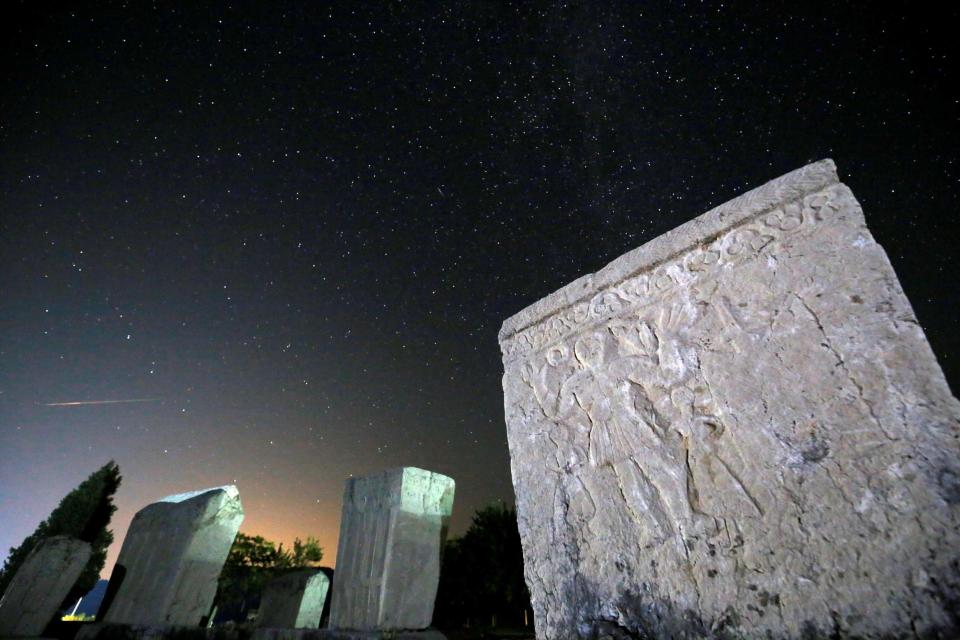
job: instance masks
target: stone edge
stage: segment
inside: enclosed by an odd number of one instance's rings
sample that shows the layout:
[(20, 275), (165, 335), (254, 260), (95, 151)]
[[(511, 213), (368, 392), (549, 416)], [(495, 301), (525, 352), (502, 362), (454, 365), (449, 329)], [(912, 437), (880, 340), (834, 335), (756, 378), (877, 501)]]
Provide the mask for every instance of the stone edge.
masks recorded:
[(830, 159), (823, 159), (787, 173), (712, 209), (701, 215), (661, 235), (615, 259), (595, 273), (585, 275), (541, 299), (505, 320), (498, 335), (501, 348), (518, 333), (545, 320), (570, 307), (591, 297), (601, 290), (614, 286), (640, 272), (651, 269), (677, 255), (684, 253), (723, 232), (784, 202), (797, 199), (840, 182), (835, 163)]
[[(454, 491), (456, 490), (456, 482), (454, 478), (441, 473), (413, 466), (399, 466), (385, 469), (361, 476), (350, 477), (345, 482), (342, 503), (344, 507), (355, 502), (357, 483), (381, 477), (388, 478), (393, 482), (397, 483), (395, 487), (396, 492), (387, 503), (401, 508), (404, 504), (404, 495), (403, 488), (407, 480), (414, 477), (418, 477), (431, 482), (445, 485)], [(451, 494), (445, 509), (442, 510), (445, 515), (449, 516), (452, 511), (453, 498)]]

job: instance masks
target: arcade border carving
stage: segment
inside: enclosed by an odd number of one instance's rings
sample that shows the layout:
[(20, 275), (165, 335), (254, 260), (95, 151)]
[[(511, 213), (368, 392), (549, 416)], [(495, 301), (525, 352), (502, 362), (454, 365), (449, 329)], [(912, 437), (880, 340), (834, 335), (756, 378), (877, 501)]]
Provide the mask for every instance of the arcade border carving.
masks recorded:
[[(804, 176), (793, 172), (714, 210), (721, 220), (730, 209), (758, 209), (753, 213), (722, 229), (712, 237), (693, 243), (664, 260), (639, 267), (617, 283), (604, 288), (588, 299), (584, 298), (512, 333), (500, 334), (505, 365), (553, 345), (557, 341), (628, 311), (654, 302), (680, 287), (690, 285), (713, 273), (736, 266), (757, 256), (770, 245), (777, 244), (820, 223), (839, 208), (834, 203), (840, 190), (846, 190), (837, 180), (824, 186), (822, 177), (811, 181), (818, 191), (804, 193)], [(784, 203), (783, 195), (796, 195)], [(798, 182), (801, 189), (797, 195)]]

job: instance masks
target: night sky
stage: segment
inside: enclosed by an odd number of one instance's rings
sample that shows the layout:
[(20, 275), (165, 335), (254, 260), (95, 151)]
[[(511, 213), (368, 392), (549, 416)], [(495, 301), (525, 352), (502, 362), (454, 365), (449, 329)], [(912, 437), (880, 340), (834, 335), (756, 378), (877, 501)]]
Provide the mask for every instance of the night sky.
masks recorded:
[[(20, 542), (71, 488), (112, 457), (123, 472), (108, 573), (133, 512), (166, 494), (236, 482), (248, 516), (241, 530), (283, 542), (315, 534), (334, 563), (343, 481), (349, 476), (407, 464), (447, 473), (458, 481), (452, 531), (462, 533), (475, 509), (497, 500), (512, 501), (496, 334), (503, 320), (549, 292), (740, 193), (814, 160), (830, 156), (863, 205), (873, 233), (886, 249), (954, 390), (960, 380), (960, 276), (955, 265), (960, 236), (960, 85), (953, 43), (957, 11), (903, 3), (899, 11), (923, 8), (917, 16), (839, 6), (625, 3), (500, 5), (493, 2), (321, 4), (75, 3), (4, 4), (0, 89), (0, 552)], [(139, 402), (51, 406), (56, 403), (139, 399)]]

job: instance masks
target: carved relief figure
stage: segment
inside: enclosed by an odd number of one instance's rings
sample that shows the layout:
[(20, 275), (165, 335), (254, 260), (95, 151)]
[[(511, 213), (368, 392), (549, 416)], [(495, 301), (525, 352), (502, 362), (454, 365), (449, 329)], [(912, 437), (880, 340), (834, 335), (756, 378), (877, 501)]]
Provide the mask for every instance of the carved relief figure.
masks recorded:
[(545, 417), (571, 434), (586, 433), (585, 444), (574, 448), (571, 462), (613, 469), (625, 501), (635, 520), (646, 522), (661, 542), (668, 537), (694, 535), (708, 529), (719, 514), (705, 508), (701, 495), (717, 482), (734, 483), (762, 514), (762, 509), (735, 470), (744, 464), (732, 442), (721, 451), (717, 444), (727, 429), (702, 374), (695, 348), (684, 337), (686, 330), (698, 320), (695, 306), (679, 302), (662, 307), (655, 318), (637, 315), (611, 319), (608, 324), (577, 338), (571, 347), (563, 343), (548, 350), (539, 366), (527, 362), (522, 377), (531, 387)]

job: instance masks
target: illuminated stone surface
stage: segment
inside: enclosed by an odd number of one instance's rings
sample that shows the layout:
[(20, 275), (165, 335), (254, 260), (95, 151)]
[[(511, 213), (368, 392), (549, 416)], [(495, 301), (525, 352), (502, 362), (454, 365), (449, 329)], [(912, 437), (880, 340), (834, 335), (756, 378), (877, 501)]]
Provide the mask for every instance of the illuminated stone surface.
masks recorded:
[(454, 496), (454, 482), (451, 478), (417, 468), (405, 467), (346, 481), (331, 607), (330, 627), (336, 629), (424, 629), (431, 623), (438, 582), (441, 550), (445, 539)]
[(0, 603), (0, 637), (39, 636), (53, 618), (69, 592), (76, 582), (90, 558), (91, 544), (66, 536), (55, 536), (41, 541), (26, 558), (9, 584)]
[(270, 581), (264, 589), (259, 606), (257, 624), (262, 627), (293, 628), (318, 628), (321, 620), (330, 585), (330, 579), (322, 569), (304, 569), (283, 575)]
[(733, 200), (619, 258), (599, 272), (581, 278), (506, 321), (499, 336), (504, 358), (505, 412), (525, 565), (539, 638), (724, 636), (775, 637), (903, 637), (927, 634), (959, 635), (956, 605), (960, 598), (960, 462), (958, 432), (960, 411), (885, 254), (867, 228), (861, 208), (829, 160), (800, 169)]
[[(244, 516), (237, 488), (231, 485), (167, 497), (140, 510), (134, 517), (123, 543), (111, 581), (120, 580), (119, 589), (106, 611), (104, 622), (143, 625), (199, 625), (209, 613), (216, 593), (218, 578)], [(116, 587), (111, 583), (108, 593)]]

